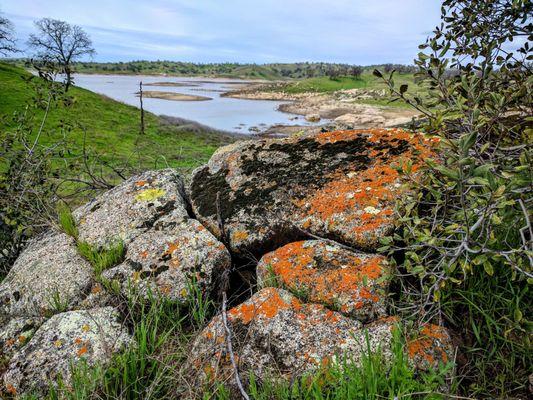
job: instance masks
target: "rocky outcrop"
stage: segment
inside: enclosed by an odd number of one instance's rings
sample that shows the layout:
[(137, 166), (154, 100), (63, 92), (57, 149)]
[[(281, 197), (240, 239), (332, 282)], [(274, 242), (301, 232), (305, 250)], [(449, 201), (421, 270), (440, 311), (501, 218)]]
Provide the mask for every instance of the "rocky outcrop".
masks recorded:
[[(117, 309), (109, 306), (120, 305), (123, 299), (114, 292), (116, 280), (124, 295), (130, 295), (129, 289), (146, 296), (148, 292), (184, 304), (189, 297), (189, 286), (206, 296), (215, 290), (218, 281), (231, 264), (229, 252), (215, 237), (196, 220), (190, 218), (181, 177), (173, 170), (147, 172), (132, 178), (74, 211), (78, 234), (75, 238), (59, 232), (51, 231), (36, 239), (23, 251), (0, 286), (0, 359), (4, 362), (9, 361), (7, 373), (0, 369), (0, 374), (4, 373), (4, 391), (21, 394), (36, 390), (42, 395), (59, 375), (68, 383), (71, 365), (75, 367), (83, 360), (90, 365), (105, 364), (113, 353), (121, 349), (129, 340), (128, 330), (121, 325)], [(95, 264), (98, 254), (111, 248), (118, 243), (124, 244), (125, 258), (117, 257), (119, 265), (106, 265), (109, 269)]]
[[(199, 292), (205, 300), (219, 290), (219, 282), (244, 284), (244, 272), (249, 273), (248, 301), (244, 296), (226, 313), (216, 316), (194, 340), (186, 366), (192, 385), (199, 388), (211, 383), (224, 382), (234, 391), (234, 371), (226, 343), (231, 339), (236, 362), (245, 382), (252, 372), (256, 379), (295, 379), (324, 365), (344, 361), (359, 364), (365, 351), (381, 351), (386, 363), (391, 358), (393, 331), (403, 323), (390, 314), (388, 290), (393, 270), (384, 257), (373, 253), (382, 237), (391, 233), (396, 222), (393, 209), (396, 198), (407, 191), (398, 170), (405, 161), (415, 173), (424, 158), (432, 155), (432, 140), (422, 135), (384, 129), (309, 133), (286, 138), (240, 142), (218, 150), (207, 165), (195, 171), (187, 194), (181, 177), (174, 170), (152, 171), (130, 179), (76, 210), (77, 238), (52, 231), (33, 241), (24, 251), (0, 286), (0, 354), (5, 392), (24, 395), (34, 391), (41, 397), (59, 377), (69, 385), (72, 367), (106, 365), (114, 354), (129, 344), (132, 331), (120, 313), (124, 296), (143, 303), (151, 294), (184, 306)], [(404, 351), (415, 369), (424, 370), (452, 360), (453, 348), (447, 330), (428, 324), (419, 331), (410, 332)], [(125, 246), (112, 265), (97, 258), (114, 252), (116, 242)], [(230, 274), (232, 263), (237, 267), (255, 258), (260, 262), (247, 265), (238, 278)], [(254, 286), (256, 276), (259, 289)]]
[(168, 169), (160, 171), (149, 171), (129, 179), (120, 185), (103, 194), (75, 211), (74, 215), (77, 221), (79, 233), (79, 241), (88, 243), (92, 246), (104, 248), (119, 241), (127, 244), (141, 234), (149, 230), (158, 219), (172, 211), (178, 217), (188, 217), (186, 201), (183, 196), (184, 190), (182, 178), (174, 170)]
[(285, 288), (302, 300), (314, 303), (324, 304), (329, 308), (363, 321), (386, 315), (385, 305), (386, 293), (392, 274), (391, 268), (384, 257), (375, 255), (354, 252), (332, 242), (311, 240), (291, 243), (263, 256), (257, 266), (257, 276), (258, 284), (263, 287), (278, 286)]
[[(371, 130), (367, 131), (340, 131), (239, 143), (215, 153), (207, 165), (196, 170), (193, 175), (190, 191), (193, 210), (199, 220), (221, 240), (227, 242), (233, 252), (242, 255), (252, 254), (259, 255), (302, 237), (308, 232), (362, 249), (371, 250), (377, 248), (380, 238), (391, 232), (395, 221), (393, 209), (395, 200), (404, 191), (400, 177), (395, 167), (408, 160), (412, 163), (415, 171), (420, 161), (431, 153), (428, 138), (398, 130)], [(223, 223), (223, 233), (219, 227)]]
[(158, 220), (150, 231), (132, 240), (128, 246), (125, 261), (121, 264), (104, 272), (103, 278), (118, 281), (123, 292), (126, 296), (132, 287), (145, 296), (150, 292), (184, 304), (190, 296), (191, 285), (195, 285), (202, 292), (208, 294), (214, 289), (224, 270), (228, 269), (231, 264), (231, 258), (225, 246), (221, 243), (197, 221), (192, 219), (172, 213)]
[(6, 390), (12, 394), (32, 393), (45, 394), (49, 384), (54, 383), (60, 377), (67, 386), (71, 381), (71, 366), (83, 360), (87, 366), (104, 365), (109, 362), (112, 356), (129, 342), (130, 336), (121, 324), (117, 311), (110, 307), (80, 311), (72, 311), (59, 314), (52, 317), (39, 328), (29, 342), (11, 359), (3, 379)]
[(75, 240), (63, 233), (50, 232), (35, 240), (23, 251), (0, 286), (0, 327), (2, 321), (6, 322), (12, 317), (42, 317), (58, 308), (62, 310), (71, 309), (85, 297), (90, 289), (94, 278), (93, 267), (77, 253)]

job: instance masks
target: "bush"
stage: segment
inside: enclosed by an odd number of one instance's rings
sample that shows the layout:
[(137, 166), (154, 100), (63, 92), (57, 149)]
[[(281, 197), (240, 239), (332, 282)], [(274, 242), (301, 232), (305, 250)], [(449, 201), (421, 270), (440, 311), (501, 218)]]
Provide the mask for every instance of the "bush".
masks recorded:
[(416, 191), (399, 205), (400, 230), (385, 241), (383, 250), (402, 253), (401, 271), (409, 276), (402, 284), (399, 311), (421, 320), (444, 319), (462, 335), (466, 360), (462, 371), (471, 387), (464, 387), (465, 392), (507, 396), (527, 392), (527, 377), (531, 372), (531, 300), (527, 293), (533, 280), (532, 226), (530, 218), (532, 202), (531, 190), (533, 178), (530, 121), (532, 98), (531, 59), (532, 3), (524, 0), (445, 0), (442, 7), (442, 23), (423, 46), (416, 63), (419, 68), (417, 76), (429, 89), (429, 97), (423, 98), (409, 95), (407, 85), (394, 86), (393, 72), (387, 77), (377, 70), (374, 74), (384, 79), (396, 99), (402, 99), (426, 116), (425, 131), (442, 139), (438, 157), (428, 161), (422, 178), (415, 179), (407, 164), (403, 171), (413, 181)]

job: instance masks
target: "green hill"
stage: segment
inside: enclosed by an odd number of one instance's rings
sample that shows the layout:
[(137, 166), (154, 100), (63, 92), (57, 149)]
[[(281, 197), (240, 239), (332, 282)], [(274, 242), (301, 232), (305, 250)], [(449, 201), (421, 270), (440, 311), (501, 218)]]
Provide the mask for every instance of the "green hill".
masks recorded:
[[(150, 113), (145, 113), (145, 134), (140, 136), (140, 111), (136, 108), (84, 89), (73, 87), (69, 92), (68, 104), (62, 102), (51, 107), (44, 125), (43, 133), (39, 140), (39, 144), (46, 145), (56, 142), (64, 137), (71, 143), (73, 148), (81, 148), (85, 141), (86, 147), (107, 161), (116, 164), (134, 162), (138, 169), (168, 166), (188, 169), (204, 163), (218, 146), (231, 142), (235, 138), (190, 126), (175, 126)], [(34, 77), (22, 68), (6, 64), (0, 63), (0, 142), (6, 134), (21, 125), (17, 117), (26, 112), (34, 115), (28, 125), (32, 128), (32, 135), (36, 134), (45, 110), (34, 106), (36, 93), (35, 86), (39, 84), (40, 78)]]

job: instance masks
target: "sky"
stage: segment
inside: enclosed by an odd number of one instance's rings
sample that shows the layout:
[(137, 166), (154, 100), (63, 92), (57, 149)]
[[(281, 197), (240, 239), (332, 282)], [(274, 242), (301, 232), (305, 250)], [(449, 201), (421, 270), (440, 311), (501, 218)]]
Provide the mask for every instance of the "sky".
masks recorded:
[(34, 31), (33, 20), (45, 17), (59, 19), (83, 27), (90, 36), (97, 52), (92, 61), (167, 60), (205, 63), (212, 62), (268, 63), (273, 62), (333, 62), (366, 65), (385, 63), (411, 64), (418, 51), (417, 46), (422, 43), (439, 22), (440, 0), (162, 0), (0, 0), (0, 10), (15, 26), (19, 47), (24, 49), (28, 35)]

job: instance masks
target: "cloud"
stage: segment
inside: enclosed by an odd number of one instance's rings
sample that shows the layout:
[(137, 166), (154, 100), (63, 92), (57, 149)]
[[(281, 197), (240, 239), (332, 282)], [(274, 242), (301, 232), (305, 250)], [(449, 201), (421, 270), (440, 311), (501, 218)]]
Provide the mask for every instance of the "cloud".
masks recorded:
[(417, 45), (425, 40), (426, 32), (431, 31), (439, 20), (440, 2), (436, 0), (265, 0), (258, 2), (246, 0), (153, 0), (146, 2), (127, 0), (71, 0), (67, 2), (52, 0), (3, 0), (2, 10), (16, 25), (18, 36), (22, 43), (33, 28), (31, 20), (49, 16), (83, 26), (92, 37), (97, 52), (96, 61), (110, 61), (140, 59), (162, 59), (201, 62), (258, 62), (323, 61), (362, 64), (389, 62), (410, 63), (417, 51)]

